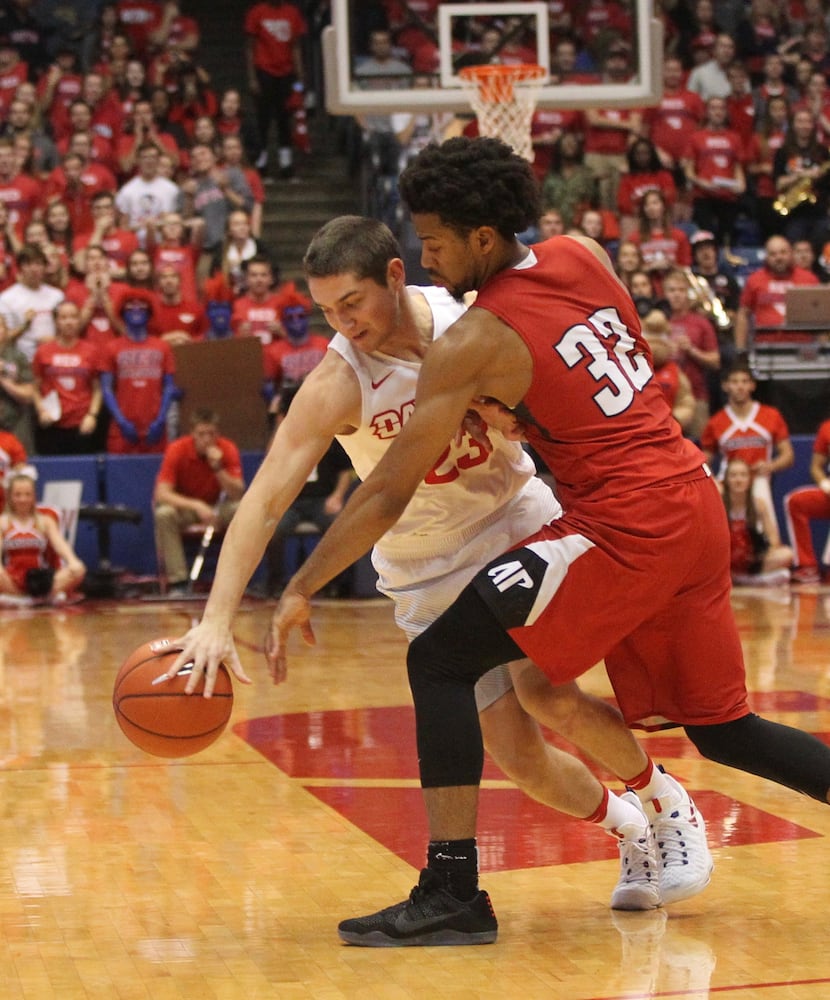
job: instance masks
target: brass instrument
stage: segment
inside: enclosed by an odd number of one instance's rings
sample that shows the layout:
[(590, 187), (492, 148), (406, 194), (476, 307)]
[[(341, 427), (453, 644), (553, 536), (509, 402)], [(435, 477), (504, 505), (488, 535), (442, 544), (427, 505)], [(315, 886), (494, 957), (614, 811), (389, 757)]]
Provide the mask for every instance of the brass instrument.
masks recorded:
[(732, 321), (719, 297), (715, 293), (705, 276), (695, 274), (691, 268), (686, 267), (682, 269), (688, 283), (690, 300), (704, 311), (719, 331), (725, 331), (731, 328)]
[(780, 193), (773, 203), (773, 209), (782, 216), (786, 216), (800, 205), (806, 202), (816, 204), (817, 196), (815, 189), (815, 184), (830, 168), (830, 161), (827, 161), (820, 166), (819, 171), (815, 178), (805, 176), (799, 179), (785, 191)]
[(726, 263), (735, 268), (747, 266), (749, 264), (749, 260), (745, 257), (736, 254), (726, 245), (723, 250), (723, 258)]

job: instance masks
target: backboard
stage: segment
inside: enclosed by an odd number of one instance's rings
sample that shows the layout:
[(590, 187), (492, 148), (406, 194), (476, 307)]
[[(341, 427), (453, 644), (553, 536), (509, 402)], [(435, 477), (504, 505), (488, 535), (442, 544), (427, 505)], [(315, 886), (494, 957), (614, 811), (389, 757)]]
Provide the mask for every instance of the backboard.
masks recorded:
[[(366, 12), (373, 7), (358, 0), (332, 0), (332, 24), (322, 33), (326, 107), (329, 113), (347, 115), (427, 110), (469, 111), (469, 106), (456, 72), (467, 61), (534, 62), (550, 70), (558, 32), (551, 33), (547, 3), (510, 0), (500, 3), (401, 3), (408, 29), (419, 32), (426, 41), (423, 49), (432, 51), (433, 63), (416, 67), (413, 73), (394, 71), (387, 76), (374, 72), (367, 77), (368, 39), (374, 25)], [(663, 32), (661, 22), (652, 16), (652, 0), (634, 0), (623, 34), (616, 32), (621, 44), (629, 49), (625, 80), (610, 81), (601, 77), (602, 38), (592, 51), (587, 46), (581, 55), (594, 64), (594, 73), (576, 73), (561, 80), (552, 75), (540, 91), (539, 107), (573, 108), (646, 106), (657, 102), (662, 91)], [(495, 36), (496, 50), (487, 47)]]

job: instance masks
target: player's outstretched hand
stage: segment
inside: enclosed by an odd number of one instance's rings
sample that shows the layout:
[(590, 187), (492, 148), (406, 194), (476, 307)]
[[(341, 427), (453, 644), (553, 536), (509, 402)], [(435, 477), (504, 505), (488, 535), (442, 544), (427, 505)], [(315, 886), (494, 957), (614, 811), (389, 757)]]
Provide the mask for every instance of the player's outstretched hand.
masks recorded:
[(182, 651), (166, 673), (171, 679), (183, 668), (190, 665), (191, 675), (185, 687), (186, 693), (191, 694), (197, 687), (203, 674), (205, 678), (204, 697), (211, 697), (214, 687), (219, 664), (224, 663), (241, 683), (248, 684), (253, 683), (243, 669), (234, 645), (232, 634), (225, 625), (205, 619), (180, 638), (173, 641), (182, 647)]
[(290, 583), (284, 592), (274, 613), (266, 640), (266, 658), (270, 674), (275, 684), (283, 683), (287, 675), (287, 663), (286, 646), (289, 635), (294, 628), (299, 628), (306, 645), (315, 645), (316, 641), (310, 620), (311, 608), (310, 601), (305, 597), (292, 591)]

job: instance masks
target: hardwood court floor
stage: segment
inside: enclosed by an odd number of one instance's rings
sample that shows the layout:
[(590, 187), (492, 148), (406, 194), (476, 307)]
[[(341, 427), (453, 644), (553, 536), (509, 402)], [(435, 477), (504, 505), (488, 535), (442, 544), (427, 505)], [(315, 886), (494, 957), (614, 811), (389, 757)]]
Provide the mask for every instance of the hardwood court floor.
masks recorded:
[[(382, 1000), (507, 998), (569, 1000), (656, 997), (821, 1000), (829, 996), (830, 809), (782, 788), (702, 761), (678, 731), (647, 737), (652, 753), (690, 787), (707, 820), (717, 865), (711, 886), (697, 898), (650, 914), (612, 914), (607, 903), (617, 876), (616, 848), (606, 835), (528, 802), (487, 766), (479, 825), (484, 877), (501, 924), (498, 944), (476, 948), (359, 949), (339, 944), (337, 921), (402, 899), (417, 879), (425, 841), (403, 659), (404, 644), (385, 601), (322, 602), (316, 613), (318, 648), (294, 650), (288, 683), (273, 689), (257, 651), (270, 613), (265, 603), (247, 603), (236, 620), (239, 649), (256, 683), (238, 686), (231, 727), (212, 748), (190, 759), (168, 762), (145, 756), (123, 738), (110, 709), (112, 678), (126, 653), (149, 638), (183, 633), (200, 604), (88, 603), (59, 612), (0, 610), (0, 762), (3, 791), (0, 827), (0, 990), (3, 998), (247, 1000), (262, 998), (378, 998)], [(741, 591), (734, 598), (747, 655), (753, 704), (767, 715), (830, 737), (830, 590), (814, 587), (795, 592)], [(590, 691), (608, 693), (605, 674), (596, 669), (585, 680)]]

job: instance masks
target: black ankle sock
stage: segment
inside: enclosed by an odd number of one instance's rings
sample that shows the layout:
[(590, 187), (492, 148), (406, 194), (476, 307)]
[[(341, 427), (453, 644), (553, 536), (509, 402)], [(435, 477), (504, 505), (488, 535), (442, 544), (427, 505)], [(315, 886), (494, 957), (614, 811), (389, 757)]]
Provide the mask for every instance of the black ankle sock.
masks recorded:
[(469, 839), (446, 841), (431, 841), (428, 846), (427, 868), (441, 876), (444, 887), (453, 897), (462, 901), (468, 901), (474, 897), (478, 891), (478, 855), (475, 837)]

